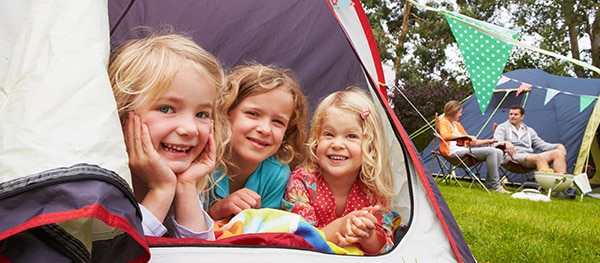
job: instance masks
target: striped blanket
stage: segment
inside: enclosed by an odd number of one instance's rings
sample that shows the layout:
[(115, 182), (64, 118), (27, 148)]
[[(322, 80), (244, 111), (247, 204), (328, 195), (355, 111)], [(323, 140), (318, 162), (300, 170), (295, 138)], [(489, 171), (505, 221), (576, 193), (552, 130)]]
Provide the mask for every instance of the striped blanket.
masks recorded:
[(219, 227), (219, 229), (215, 229), (217, 240), (225, 239), (245, 234), (270, 233), (290, 233), (301, 237), (312, 246), (315, 250), (326, 253), (337, 254), (363, 255), (363, 252), (355, 246), (350, 246), (340, 247), (333, 243), (326, 240), (323, 232), (317, 228), (309, 224), (299, 215), (284, 211), (274, 209), (264, 208), (262, 209), (251, 209), (245, 210), (232, 218), (229, 222)]

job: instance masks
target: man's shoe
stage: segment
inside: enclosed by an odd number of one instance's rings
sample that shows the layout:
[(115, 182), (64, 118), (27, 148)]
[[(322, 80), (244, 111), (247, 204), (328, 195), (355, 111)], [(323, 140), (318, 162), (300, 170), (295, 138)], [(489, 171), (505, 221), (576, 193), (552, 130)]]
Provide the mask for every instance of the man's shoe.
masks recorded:
[(560, 192), (556, 192), (552, 194), (552, 196), (557, 198), (564, 199), (575, 199), (577, 194), (576, 189), (572, 188), (569, 188), (565, 190)]

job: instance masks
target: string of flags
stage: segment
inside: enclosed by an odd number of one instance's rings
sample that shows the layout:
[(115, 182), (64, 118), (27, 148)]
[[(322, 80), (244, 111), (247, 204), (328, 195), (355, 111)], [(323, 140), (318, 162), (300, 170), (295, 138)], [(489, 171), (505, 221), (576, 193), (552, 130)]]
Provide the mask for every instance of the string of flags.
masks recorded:
[[(413, 0), (408, 0), (413, 4), (430, 11), (434, 11), (444, 15), (457, 42), (457, 44), (465, 62), (466, 68), (474, 88), (474, 92), (482, 115), (487, 108), (495, 87), (502, 75), (506, 63), (514, 45), (528, 49), (564, 60), (594, 71), (600, 73), (600, 69), (588, 63), (571, 58), (526, 44), (517, 40), (519, 32), (501, 27), (460, 14), (445, 10), (432, 8), (418, 3)], [(585, 96), (582, 96), (582, 103), (588, 103), (589, 99)], [(528, 88), (524, 85), (523, 89)]]
[(560, 94), (564, 94), (579, 97), (579, 112), (582, 112), (597, 99), (600, 97), (596, 96), (591, 96), (587, 95), (577, 94), (570, 92), (562, 91), (546, 87), (538, 86), (527, 83), (514, 79), (505, 76), (501, 76), (500, 80), (498, 81), (498, 85), (503, 84), (509, 81), (518, 82), (519, 86), (516, 91), (516, 96), (518, 96), (524, 92), (529, 91), (533, 88), (542, 89), (546, 91), (546, 93), (544, 101), (544, 105), (547, 105), (556, 95)]

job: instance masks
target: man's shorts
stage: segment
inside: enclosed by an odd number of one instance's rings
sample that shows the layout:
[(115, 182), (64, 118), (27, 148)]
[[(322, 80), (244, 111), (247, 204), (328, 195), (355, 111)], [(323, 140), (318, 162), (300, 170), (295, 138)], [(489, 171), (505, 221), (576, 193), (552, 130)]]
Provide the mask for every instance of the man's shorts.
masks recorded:
[[(515, 160), (519, 162), (519, 164), (524, 165), (522, 166), (527, 166), (526, 163), (525, 158), (532, 153), (516, 153), (512, 156), (507, 155), (509, 154), (504, 154), (502, 163), (505, 164), (512, 160)], [(538, 154), (543, 155), (547, 152), (542, 152), (544, 153), (536, 153)]]

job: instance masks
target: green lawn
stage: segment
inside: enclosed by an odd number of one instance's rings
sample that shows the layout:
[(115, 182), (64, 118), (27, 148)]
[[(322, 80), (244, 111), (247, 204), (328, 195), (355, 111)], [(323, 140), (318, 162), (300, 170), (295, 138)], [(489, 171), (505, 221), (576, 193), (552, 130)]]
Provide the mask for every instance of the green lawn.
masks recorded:
[[(470, 188), (440, 183), (438, 185), (450, 208), (475, 258), (480, 262), (600, 262), (600, 199), (585, 197), (581, 203), (578, 199), (564, 199), (552, 198), (551, 202), (540, 202), (511, 198), (510, 194), (488, 193), (480, 188)], [(516, 190), (509, 188), (510, 192)]]

